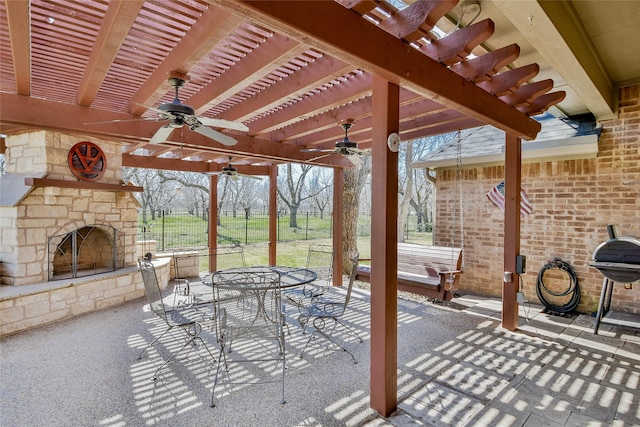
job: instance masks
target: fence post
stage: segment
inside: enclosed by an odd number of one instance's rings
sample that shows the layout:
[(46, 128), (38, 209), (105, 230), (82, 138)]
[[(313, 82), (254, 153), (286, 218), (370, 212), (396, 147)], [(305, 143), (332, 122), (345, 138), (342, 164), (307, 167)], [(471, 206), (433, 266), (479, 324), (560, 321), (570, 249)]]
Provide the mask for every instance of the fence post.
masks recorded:
[(245, 245), (248, 245), (248, 214), (247, 216), (245, 211)]
[(405, 241), (407, 241), (409, 237), (409, 215), (407, 215), (405, 225)]
[(306, 215), (306, 219), (305, 236), (305, 240), (308, 240), (309, 221), (309, 212), (307, 211)]
[(162, 221), (162, 230), (161, 239), (162, 245), (161, 243), (162, 251), (163, 253), (165, 250), (165, 211), (163, 210), (161, 211)]

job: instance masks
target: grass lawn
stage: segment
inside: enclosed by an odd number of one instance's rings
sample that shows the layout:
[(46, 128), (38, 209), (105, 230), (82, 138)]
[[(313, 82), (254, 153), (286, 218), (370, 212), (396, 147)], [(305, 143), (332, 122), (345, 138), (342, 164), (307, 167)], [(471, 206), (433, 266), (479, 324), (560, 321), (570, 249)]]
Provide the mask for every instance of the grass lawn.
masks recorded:
[[(304, 267), (306, 263), (307, 252), (310, 244), (332, 245), (332, 239), (328, 239), (300, 240), (296, 241), (278, 242), (276, 254), (277, 258), (277, 264), (287, 266)], [(258, 243), (244, 246), (245, 260), (247, 265), (268, 265), (268, 243)], [(358, 250), (361, 259), (367, 259), (371, 257), (370, 236), (358, 238)], [(407, 242), (426, 245), (431, 245), (431, 233), (416, 233), (414, 237), (412, 234)]]

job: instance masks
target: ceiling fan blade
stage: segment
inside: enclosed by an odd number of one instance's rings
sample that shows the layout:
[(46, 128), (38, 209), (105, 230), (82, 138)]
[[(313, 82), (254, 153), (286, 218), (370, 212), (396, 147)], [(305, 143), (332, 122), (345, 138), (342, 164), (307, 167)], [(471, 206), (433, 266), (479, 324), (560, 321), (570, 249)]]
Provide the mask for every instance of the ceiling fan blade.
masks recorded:
[(237, 174), (237, 176), (241, 176), (245, 178), (248, 178), (256, 180), (262, 180), (262, 178), (260, 177), (255, 176), (251, 175), (243, 174)]
[(363, 161), (362, 156), (361, 158), (360, 154), (353, 154), (351, 155), (345, 156), (354, 166), (358, 167), (362, 165)]
[(369, 150), (363, 150), (359, 148), (355, 147), (349, 147), (351, 148), (347, 148), (346, 150), (348, 154), (347, 155), (357, 154), (358, 155), (365, 155), (369, 156), (371, 155), (371, 151)]
[(160, 120), (167, 120), (176, 119), (177, 117), (169, 112), (158, 109), (154, 107), (149, 106), (132, 101), (130, 102), (134, 104), (155, 112), (159, 114), (160, 116)]
[(164, 121), (164, 119), (156, 118), (138, 118), (136, 119), (119, 119), (103, 121), (91, 122), (86, 122), (82, 124), (85, 125), (92, 125), (96, 124), (115, 123), (128, 122), (143, 121)]
[(166, 141), (174, 130), (175, 129), (169, 126), (164, 126), (159, 128), (150, 140), (149, 142), (153, 144), (154, 144)]
[(199, 117), (196, 119), (204, 125), (213, 127), (222, 128), (241, 131), (249, 131), (249, 128), (241, 122), (236, 122), (223, 119), (218, 119), (203, 117)]
[(206, 126), (198, 126), (190, 128), (193, 131), (199, 133), (226, 146), (232, 146), (236, 144), (237, 140), (229, 136), (215, 130)]
[[(328, 157), (332, 155), (337, 154), (332, 152), (333, 153), (326, 154), (319, 156), (313, 158), (306, 161), (310, 162), (318, 160), (322, 158)], [(332, 149), (331, 151), (333, 151)]]
[(335, 152), (335, 149), (316, 149), (310, 148), (312, 149), (304, 149), (299, 151), (302, 152), (320, 152), (331, 153)]

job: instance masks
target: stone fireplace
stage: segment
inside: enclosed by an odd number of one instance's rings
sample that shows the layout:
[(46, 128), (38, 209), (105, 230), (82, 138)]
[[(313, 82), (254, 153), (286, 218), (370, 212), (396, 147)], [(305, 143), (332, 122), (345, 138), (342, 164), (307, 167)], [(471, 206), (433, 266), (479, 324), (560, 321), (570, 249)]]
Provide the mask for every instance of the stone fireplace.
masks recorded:
[[(0, 211), (2, 219), (0, 226), (2, 245), (0, 256), (2, 263), (1, 284), (17, 286), (47, 281), (57, 277), (77, 277), (77, 271), (103, 272), (115, 264), (117, 268), (136, 265), (135, 250), (138, 202), (130, 191), (116, 191), (121, 184), (121, 145), (115, 142), (91, 139), (91, 143), (101, 148), (107, 164), (99, 181), (84, 186), (74, 187), (79, 181), (69, 167), (69, 151), (78, 143), (87, 140), (85, 138), (46, 131), (38, 131), (7, 137), (5, 159), (7, 174), (0, 179), (2, 196)], [(30, 177), (34, 185), (26, 183)], [(111, 190), (109, 184), (116, 190)]]
[[(0, 178), (0, 308), (2, 332), (7, 333), (126, 301), (145, 295), (137, 271), (136, 247), (138, 203), (132, 192), (140, 188), (124, 185), (121, 181), (121, 145), (116, 142), (46, 131), (35, 131), (9, 136), (5, 142), (5, 168), (7, 173)], [(101, 150), (100, 174), (91, 174), (91, 180), (79, 180), (71, 159), (73, 150), (77, 145), (96, 146)]]

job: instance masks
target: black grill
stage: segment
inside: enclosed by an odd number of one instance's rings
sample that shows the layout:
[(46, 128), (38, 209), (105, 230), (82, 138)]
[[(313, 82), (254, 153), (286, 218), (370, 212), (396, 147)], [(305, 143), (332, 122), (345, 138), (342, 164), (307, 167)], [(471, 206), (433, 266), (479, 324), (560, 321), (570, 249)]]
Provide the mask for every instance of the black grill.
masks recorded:
[(618, 283), (629, 283), (640, 280), (640, 238), (629, 236), (620, 236), (609, 240), (599, 245), (594, 252), (593, 257), (593, 261), (590, 265), (596, 268), (607, 278)]

